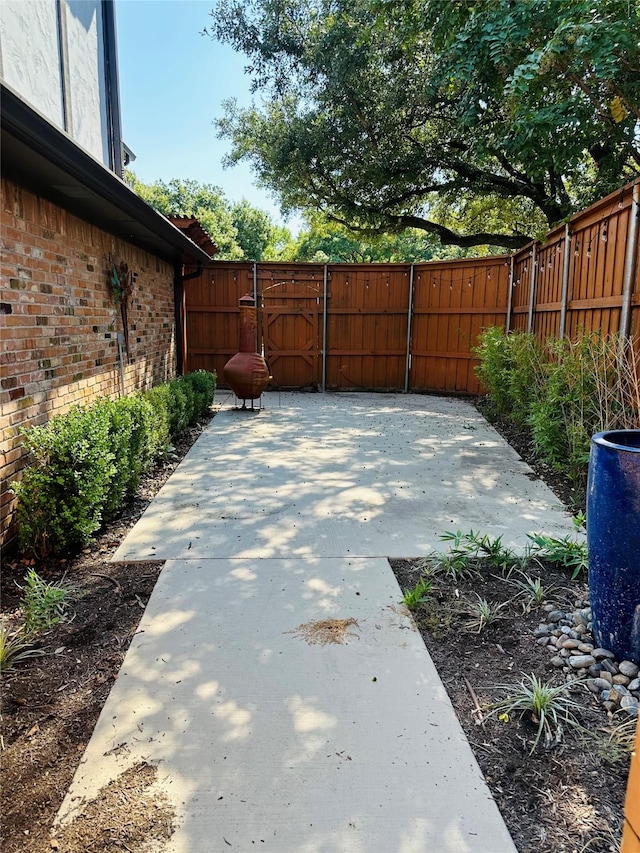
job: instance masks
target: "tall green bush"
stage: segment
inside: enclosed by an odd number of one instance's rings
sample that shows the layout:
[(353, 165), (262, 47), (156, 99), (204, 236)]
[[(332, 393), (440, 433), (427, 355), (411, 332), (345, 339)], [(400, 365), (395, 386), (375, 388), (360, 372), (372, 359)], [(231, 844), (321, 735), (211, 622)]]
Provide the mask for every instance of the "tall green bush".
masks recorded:
[(492, 409), (498, 415), (529, 427), (534, 448), (540, 458), (569, 477), (581, 497), (586, 482), (591, 436), (601, 430), (637, 427), (640, 423), (640, 347), (617, 336), (604, 336), (597, 333), (582, 334), (576, 341), (550, 340), (543, 348), (532, 335), (520, 333), (505, 334), (501, 328), (492, 327), (483, 331), (475, 352), (481, 360), (476, 373), (487, 389)]
[(194, 395), (195, 419), (200, 419), (208, 414), (215, 397), (216, 383), (216, 374), (208, 372), (204, 370), (199, 370), (188, 374), (183, 377), (184, 381), (190, 384)]
[(170, 441), (179, 438), (180, 434), (208, 412), (215, 393), (215, 375), (199, 371), (144, 392), (116, 400), (101, 398), (87, 408), (74, 407), (65, 415), (54, 416), (46, 425), (24, 430), (25, 446), (31, 457), (31, 464), (24, 470), (22, 481), (11, 484), (18, 498), (17, 515), (20, 545), (23, 550), (41, 557), (73, 551), (86, 544), (103, 521), (115, 517), (136, 491), (142, 473), (165, 453)]
[(25, 470), (21, 482), (11, 484), (18, 498), (17, 517), (21, 548), (38, 556), (69, 551), (84, 545), (101, 524), (103, 511), (115, 471), (114, 456), (109, 438), (110, 418), (105, 406), (95, 406), (88, 408), (74, 407), (64, 415), (53, 417), (47, 425), (34, 427), (25, 431), (25, 445), (31, 456), (31, 465)]
[(518, 424), (526, 423), (531, 405), (539, 396), (544, 379), (544, 352), (538, 340), (532, 334), (516, 333), (506, 334), (501, 327), (489, 327), (483, 331), (478, 340), (478, 344), (473, 350), (480, 360), (475, 373), (487, 389), (490, 402), (496, 414), (507, 418)]

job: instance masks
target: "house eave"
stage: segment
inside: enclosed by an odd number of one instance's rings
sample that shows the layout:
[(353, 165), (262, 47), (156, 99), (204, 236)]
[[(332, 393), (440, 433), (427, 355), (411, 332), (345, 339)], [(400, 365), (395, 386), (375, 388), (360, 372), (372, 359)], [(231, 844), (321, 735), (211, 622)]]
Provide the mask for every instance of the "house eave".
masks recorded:
[(209, 262), (211, 257), (161, 214), (154, 210), (121, 179), (20, 98), (15, 91), (4, 83), (0, 83), (1, 109), (0, 113), (2, 174), (36, 194), (49, 199), (77, 216), (174, 264), (189, 262)]

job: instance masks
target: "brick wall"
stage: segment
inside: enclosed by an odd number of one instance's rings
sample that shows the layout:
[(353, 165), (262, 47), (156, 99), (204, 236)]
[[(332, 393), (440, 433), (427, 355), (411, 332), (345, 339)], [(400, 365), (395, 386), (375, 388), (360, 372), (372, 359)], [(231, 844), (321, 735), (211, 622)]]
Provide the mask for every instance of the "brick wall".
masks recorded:
[(120, 310), (111, 302), (107, 284), (108, 256), (125, 261), (136, 275), (129, 312), (129, 357), (124, 357), (124, 385), (127, 394), (175, 376), (174, 270), (172, 265), (73, 216), (61, 208), (30, 193), (10, 181), (2, 180), (1, 204), (2, 216), (1, 228), (2, 244), (0, 312), (0, 463), (2, 482), (0, 497), (0, 523), (5, 543), (16, 533), (12, 525), (13, 496), (8, 486), (26, 464), (18, 431), (21, 426), (45, 423), (53, 414), (62, 413), (76, 403), (87, 403), (99, 395), (120, 396), (122, 382), (118, 351), (118, 333), (123, 331)]

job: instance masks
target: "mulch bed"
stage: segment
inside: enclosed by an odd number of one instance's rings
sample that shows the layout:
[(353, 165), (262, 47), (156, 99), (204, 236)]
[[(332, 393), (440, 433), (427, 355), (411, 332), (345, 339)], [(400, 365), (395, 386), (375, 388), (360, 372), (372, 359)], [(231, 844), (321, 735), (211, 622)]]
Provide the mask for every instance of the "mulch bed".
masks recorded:
[[(508, 720), (486, 714), (489, 704), (507, 695), (497, 685), (513, 685), (532, 673), (545, 682), (562, 685), (565, 677), (550, 665), (550, 650), (537, 644), (533, 632), (545, 616), (540, 606), (523, 613), (522, 605), (514, 601), (499, 612), (503, 618), (479, 632), (464, 625), (470, 619), (463, 611), (466, 602), (476, 600), (476, 594), (498, 604), (514, 598), (515, 588), (494, 572), (469, 580), (437, 579), (432, 590), (432, 599), (414, 611), (414, 618), (455, 709), (483, 773), (520, 853), (607, 853), (618, 850), (630, 755), (608, 738), (615, 722), (583, 683), (570, 694), (579, 705), (575, 715), (585, 732), (565, 726), (561, 740), (545, 745), (544, 740), (529, 754), (538, 728), (529, 715), (509, 714)], [(549, 599), (553, 604), (571, 610), (583, 604), (588, 589), (552, 567), (541, 565), (528, 572), (540, 577), (544, 586), (556, 585)], [(417, 561), (390, 560), (392, 568), (403, 591), (414, 587), (421, 574)], [(617, 719), (629, 720), (623, 712)]]
[[(25, 662), (3, 677), (2, 728), (2, 773), (0, 846), (5, 853), (40, 853), (54, 849), (71, 853), (149, 849), (148, 842), (159, 844), (172, 833), (172, 812), (151, 795), (154, 770), (143, 764), (133, 769), (100, 797), (105, 809), (94, 808), (95, 818), (52, 836), (53, 822), (122, 662), (163, 564), (112, 564), (109, 558), (201, 431), (200, 426), (177, 448), (174, 456), (144, 480), (135, 502), (121, 518), (104, 529), (81, 555), (67, 561), (40, 562), (33, 567), (47, 581), (65, 577), (78, 591), (73, 620), (54, 627), (39, 639), (46, 656)], [(457, 606), (461, 598), (478, 593), (493, 600), (505, 600), (514, 594), (492, 577), (466, 584), (437, 583), (435, 606), (417, 612), (418, 625), (520, 853), (600, 853), (617, 850), (629, 757), (604, 741), (612, 721), (588, 690), (580, 689), (581, 721), (601, 738), (586, 738), (570, 730), (550, 750), (541, 746), (530, 756), (533, 722), (513, 716), (507, 724), (493, 717), (478, 725), (478, 712), (465, 678), (481, 704), (496, 696), (493, 686), (532, 672), (547, 680), (563, 678), (549, 669), (548, 652), (536, 644), (532, 632), (541, 619), (536, 610), (524, 614), (516, 606), (505, 613), (508, 618), (478, 634), (462, 628)], [(14, 619), (20, 602), (18, 588), (30, 564), (5, 558), (1, 587), (3, 616)], [(395, 560), (391, 564), (403, 589), (415, 584), (418, 572), (415, 562)], [(549, 472), (552, 487), (567, 504), (571, 501), (572, 491)], [(567, 578), (544, 566), (543, 581), (569, 586)], [(587, 591), (574, 586), (566, 595), (572, 600), (583, 598)], [(511, 436), (519, 452), (527, 459), (527, 450)]]
[(56, 849), (68, 853), (137, 850), (153, 836), (153, 827), (166, 834), (171, 818), (164, 810), (154, 809), (153, 821), (143, 806), (154, 768), (135, 768), (135, 778), (118, 780), (120, 811), (113, 806), (113, 791), (104, 791), (97, 811), (105, 820), (79, 824), (53, 839), (51, 827), (129, 647), (163, 564), (159, 562), (128, 564), (110, 563), (111, 556), (207, 424), (201, 424), (188, 432), (168, 459), (144, 478), (134, 502), (119, 519), (105, 527), (84, 552), (70, 560), (39, 561), (4, 559), (1, 584), (3, 617), (11, 623), (17, 615), (20, 593), (18, 586), (31, 566), (47, 581), (67, 580), (75, 588), (74, 619), (58, 624), (40, 636), (37, 645), (45, 654), (24, 662), (2, 678), (2, 719), (0, 749), (2, 764), (0, 847), (4, 853), (39, 853)]

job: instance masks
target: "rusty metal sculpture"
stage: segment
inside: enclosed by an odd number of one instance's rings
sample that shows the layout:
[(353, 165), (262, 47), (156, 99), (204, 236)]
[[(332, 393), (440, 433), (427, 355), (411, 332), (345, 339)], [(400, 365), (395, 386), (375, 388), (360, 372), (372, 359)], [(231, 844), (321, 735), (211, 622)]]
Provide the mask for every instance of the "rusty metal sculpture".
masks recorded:
[(256, 350), (256, 335), (257, 327), (255, 303), (253, 298), (249, 293), (239, 299), (240, 313), (240, 328), (239, 351), (225, 365), (223, 369), (224, 379), (234, 392), (237, 397), (243, 401), (242, 408), (246, 408), (246, 400), (252, 400), (259, 399), (271, 378), (265, 360)]

